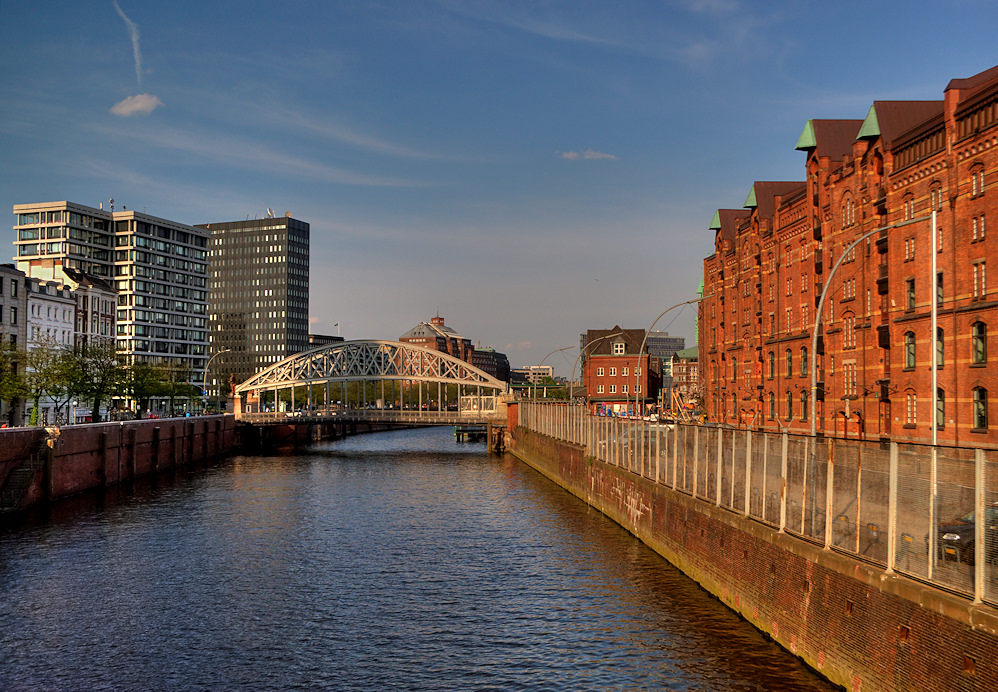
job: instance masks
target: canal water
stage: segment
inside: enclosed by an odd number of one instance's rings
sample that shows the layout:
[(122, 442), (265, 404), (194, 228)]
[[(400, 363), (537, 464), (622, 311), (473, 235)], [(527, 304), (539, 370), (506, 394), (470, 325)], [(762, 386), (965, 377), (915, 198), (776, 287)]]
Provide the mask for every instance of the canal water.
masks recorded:
[(82, 498), (0, 530), (0, 690), (188, 689), (477, 690), (827, 690), (834, 689), (707, 594), (628, 533), (513, 458), (487, 455), (483, 444), (456, 443), (449, 429), (437, 428), (359, 436), (283, 456), (237, 457), (209, 468), (121, 491), (115, 496)]

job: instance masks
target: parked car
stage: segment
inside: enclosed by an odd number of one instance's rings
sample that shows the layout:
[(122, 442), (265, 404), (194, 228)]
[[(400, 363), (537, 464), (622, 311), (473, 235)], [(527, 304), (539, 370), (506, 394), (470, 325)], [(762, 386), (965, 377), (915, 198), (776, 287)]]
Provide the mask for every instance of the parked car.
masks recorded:
[[(975, 554), (976, 520), (975, 512), (973, 510), (956, 519), (940, 522), (938, 526), (938, 549), (942, 559), (953, 559), (961, 563), (974, 564)], [(988, 561), (992, 562), (998, 560), (998, 501), (987, 507), (985, 511), (986, 522), (985, 527), (985, 542), (988, 552)]]

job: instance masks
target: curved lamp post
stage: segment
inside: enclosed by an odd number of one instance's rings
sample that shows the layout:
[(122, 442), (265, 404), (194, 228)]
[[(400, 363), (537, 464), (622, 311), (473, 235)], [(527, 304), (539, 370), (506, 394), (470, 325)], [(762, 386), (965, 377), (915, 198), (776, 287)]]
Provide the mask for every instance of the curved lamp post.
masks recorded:
[(583, 354), (588, 350), (590, 346), (594, 345), (602, 341), (613, 337), (622, 335), (625, 332), (621, 331), (600, 337), (588, 343), (582, 348), (573, 365), (572, 374), (570, 382), (569, 401), (572, 400), (574, 393), (574, 376), (576, 369), (576, 367)]
[[(541, 361), (538, 367), (541, 367), (549, 356), (559, 352), (562, 352), (574, 348), (574, 346), (567, 347), (556, 349), (547, 354)], [(534, 383), (534, 394), (533, 398), (536, 398), (536, 383)]]
[[(699, 298), (679, 303), (668, 308), (660, 314), (659, 314), (646, 331), (637, 355), (637, 367), (640, 367), (640, 358), (646, 344), (648, 334), (653, 330), (658, 321), (673, 309), (687, 305), (700, 302), (706, 299), (714, 297), (714, 293)], [(637, 417), (639, 394), (638, 390), (639, 376), (636, 369), (635, 374), (635, 417)]]
[(208, 373), (209, 367), (212, 361), (219, 356), (225, 353), (231, 352), (231, 349), (227, 348), (213, 354), (208, 360), (205, 365), (202, 379), (206, 394), (206, 398), (210, 403), (210, 395), (208, 392)]
[[(932, 278), (930, 286), (934, 289), (936, 252), (935, 245), (936, 213), (934, 209), (931, 215), (923, 216), (877, 228), (862, 235), (844, 249), (830, 271), (823, 287), (818, 303), (812, 332), (810, 372), (811, 376), (810, 423), (810, 438), (809, 471), (812, 482), (816, 482), (817, 462), (816, 446), (817, 422), (817, 348), (818, 332), (822, 317), (825, 300), (835, 272), (852, 250), (864, 240), (883, 231), (931, 219), (930, 240), (930, 249)], [(932, 307), (931, 340), (935, 340), (937, 303), (934, 290), (930, 293)], [(812, 528), (816, 519), (816, 492), (811, 491), (810, 496), (810, 508)], [(931, 356), (932, 368), (932, 396), (934, 402), (936, 383), (936, 359), (933, 351)], [(935, 415), (933, 410), (932, 420), (933, 446), (936, 442), (936, 430)], [(828, 541), (828, 534), (830, 527), (826, 516), (826, 548)]]

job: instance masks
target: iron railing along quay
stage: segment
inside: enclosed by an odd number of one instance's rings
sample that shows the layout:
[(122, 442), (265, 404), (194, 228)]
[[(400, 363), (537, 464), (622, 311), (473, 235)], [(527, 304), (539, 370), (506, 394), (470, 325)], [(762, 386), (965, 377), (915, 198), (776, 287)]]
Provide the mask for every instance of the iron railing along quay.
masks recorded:
[(888, 573), (900, 573), (953, 591), (979, 602), (998, 604), (998, 451), (890, 442), (848, 440), (690, 424), (655, 422), (591, 415), (585, 406), (522, 401), (518, 408), (519, 426), (585, 448), (587, 455), (627, 470), (662, 485), (839, 552), (879, 565)]

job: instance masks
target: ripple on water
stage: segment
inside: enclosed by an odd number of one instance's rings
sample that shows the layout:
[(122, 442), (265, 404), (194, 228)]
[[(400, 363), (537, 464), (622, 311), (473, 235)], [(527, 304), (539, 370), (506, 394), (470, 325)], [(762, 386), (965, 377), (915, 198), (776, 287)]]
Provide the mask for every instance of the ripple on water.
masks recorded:
[(362, 436), (323, 445), (296, 456), (238, 457), (219, 467), (109, 499), (64, 505), (57, 517), (0, 532), (0, 652), (0, 689), (461, 689), (535, 689), (822, 690), (833, 689), (613, 523), (509, 457), (487, 456), (482, 445), (456, 444), (448, 429), (431, 429)]

